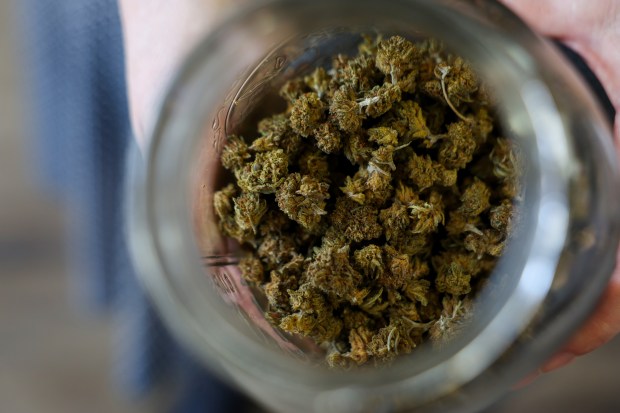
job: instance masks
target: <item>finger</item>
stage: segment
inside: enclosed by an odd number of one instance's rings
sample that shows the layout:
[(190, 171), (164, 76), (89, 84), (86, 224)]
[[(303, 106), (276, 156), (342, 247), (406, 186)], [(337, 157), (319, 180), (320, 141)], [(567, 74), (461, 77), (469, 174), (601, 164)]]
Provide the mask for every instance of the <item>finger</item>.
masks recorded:
[(158, 0), (143, 1), (119, 0), (123, 28), (128, 96), (132, 126), (139, 147), (144, 150), (147, 145), (148, 136), (155, 122), (156, 112), (161, 98), (174, 74), (184, 59), (207, 31), (212, 27), (216, 19), (214, 0), (193, 1), (189, 0), (170, 2)]
[(512, 390), (519, 390), (529, 385), (533, 382), (537, 380), (541, 375), (541, 371), (537, 371), (528, 375), (520, 381), (515, 385), (513, 386)]
[[(614, 274), (595, 312), (586, 323), (569, 342), (563, 349), (548, 360), (541, 368), (522, 379), (512, 390), (517, 390), (528, 385), (537, 379), (541, 374), (550, 372), (571, 363), (574, 359), (591, 351), (603, 345), (620, 333), (620, 265), (616, 265)], [(620, 261), (620, 250), (617, 257)]]
[(582, 35), (590, 35), (593, 30), (600, 30), (607, 27), (618, 19), (620, 12), (620, 2), (613, 0), (599, 0), (595, 1), (577, 0), (501, 0), (506, 6), (510, 8), (538, 31), (543, 34), (555, 37), (566, 38), (576, 38)]
[[(620, 64), (620, 49), (616, 46), (620, 40), (620, 30), (617, 32), (610, 31), (603, 34), (594, 36), (586, 39), (567, 42), (567, 45), (573, 49), (582, 56), (603, 86), (611, 102), (617, 110), (620, 108), (620, 74), (617, 69)], [(618, 133), (618, 129), (616, 129), (616, 137), (620, 137)], [(618, 21), (620, 25), (620, 15)]]
[(582, 55), (601, 82), (615, 107), (620, 109), (620, 77), (617, 69), (620, 65), (620, 52), (617, 45), (620, 40), (620, 1), (610, 0), (589, 1), (585, 0), (500, 0), (518, 14), (536, 30), (542, 34), (561, 39), (576, 51)]
[(583, 355), (603, 345), (620, 333), (620, 266), (615, 271), (606, 291), (605, 292), (597, 309), (585, 324), (563, 349), (544, 364), (537, 373), (547, 373), (567, 365), (573, 361), (577, 356)]
[(606, 343), (614, 337), (620, 332), (620, 272), (617, 268), (616, 271), (606, 290), (596, 311), (574, 337), (569, 342), (565, 347), (564, 351), (577, 355), (583, 355), (597, 348)]
[(587, 322), (562, 350), (543, 365), (539, 372), (546, 373), (564, 366), (573, 361), (576, 357), (587, 353), (605, 344), (620, 332), (620, 268), (616, 268), (613, 276), (605, 292), (597, 309)]
[(562, 351), (554, 356), (550, 359), (541, 367), (540, 372), (543, 373), (547, 373), (549, 372), (565, 366), (571, 363), (576, 357), (576, 355), (570, 352)]

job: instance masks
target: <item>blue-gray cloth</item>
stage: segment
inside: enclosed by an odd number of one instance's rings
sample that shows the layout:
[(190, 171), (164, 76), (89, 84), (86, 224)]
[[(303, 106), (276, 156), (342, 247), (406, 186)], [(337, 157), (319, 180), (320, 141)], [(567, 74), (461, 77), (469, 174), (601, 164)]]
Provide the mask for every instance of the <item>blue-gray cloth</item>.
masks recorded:
[(182, 413), (219, 412), (240, 412), (248, 401), (213, 377), (179, 347), (166, 331), (137, 282), (130, 260), (123, 231), (123, 188), (126, 153), (132, 143), (126, 96), (121, 28), (116, 0), (20, 0), (14, 2), (21, 26), (19, 36), (23, 40), (24, 74), (30, 93), (34, 120), (36, 163), (46, 186), (65, 200), (68, 212), (74, 283), (80, 300), (91, 309), (111, 311), (120, 328), (118, 336), (116, 371), (119, 387), (128, 390), (131, 395), (144, 395), (161, 383), (176, 386), (178, 398), (172, 411)]

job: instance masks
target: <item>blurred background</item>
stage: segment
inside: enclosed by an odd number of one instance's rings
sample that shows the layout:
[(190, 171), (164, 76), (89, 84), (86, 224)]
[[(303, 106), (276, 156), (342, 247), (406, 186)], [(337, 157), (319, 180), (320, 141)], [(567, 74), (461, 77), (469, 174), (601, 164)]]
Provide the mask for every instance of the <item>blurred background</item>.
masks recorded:
[(156, 396), (143, 400), (131, 400), (113, 379), (113, 348), (120, 338), (113, 333), (109, 315), (97, 314), (80, 302), (69, 277), (65, 242), (67, 217), (59, 199), (41, 189), (40, 169), (34, 167), (35, 157), (32, 136), (33, 128), (26, 100), (27, 85), (22, 70), (24, 55), (17, 34), (19, 30), (17, 18), (10, 1), (2, 0), (0, 4), (0, 278), (0, 411), (16, 413), (52, 413), (89, 412), (100, 413), (164, 412), (166, 404)]
[[(61, 413), (80, 412), (99, 413), (162, 412), (170, 410), (166, 392), (158, 390), (148, 397), (131, 398), (114, 379), (113, 347), (121, 339), (109, 315), (96, 314), (80, 303), (69, 275), (65, 243), (67, 215), (60, 200), (41, 190), (34, 162), (32, 131), (22, 67), (24, 52), (17, 36), (17, 21), (11, 13), (9, 0), (0, 3), (0, 320), (0, 412), (21, 413)], [(599, 350), (577, 360), (570, 366), (543, 377), (527, 388), (515, 392), (489, 411), (498, 413), (579, 412), (616, 413), (620, 411), (620, 337)], [(205, 412), (214, 411), (205, 406)]]

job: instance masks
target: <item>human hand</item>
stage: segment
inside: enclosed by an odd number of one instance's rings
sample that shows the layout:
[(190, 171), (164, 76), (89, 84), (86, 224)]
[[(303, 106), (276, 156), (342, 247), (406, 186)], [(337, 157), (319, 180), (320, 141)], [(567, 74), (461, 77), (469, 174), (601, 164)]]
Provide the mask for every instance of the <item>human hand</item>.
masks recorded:
[(147, 144), (147, 138), (155, 121), (157, 106), (173, 77), (176, 70), (201, 39), (211, 30), (227, 9), (240, 3), (244, 0), (177, 0), (173, 1), (151, 0), (119, 0), (123, 27), (128, 90), (131, 121), (135, 137), (139, 147), (144, 150)]
[[(141, 148), (145, 148), (147, 135), (154, 120), (156, 105), (161, 94), (179, 63), (215, 23), (221, 9), (229, 3), (240, 4), (242, 0), (179, 0), (172, 2), (157, 0), (119, 0), (123, 16), (131, 113), (135, 135)], [(582, 55), (602, 83), (616, 110), (620, 109), (620, 71), (616, 69), (620, 66), (620, 2), (613, 0), (500, 0), (507, 6), (512, 9), (540, 33), (562, 41)], [(566, 344), (562, 350), (539, 370), (539, 374), (553, 370), (566, 364), (576, 357), (589, 352), (604, 344), (620, 332), (620, 267), (616, 269), (596, 311), (576, 335)], [(615, 140), (620, 149), (620, 115), (616, 115)]]
[[(500, 0), (520, 16), (541, 34), (560, 40), (580, 54), (585, 60), (601, 82), (617, 112), (620, 108), (620, 50), (620, 2), (613, 0)], [(610, 282), (594, 313), (584, 325), (560, 351), (524, 382), (529, 382), (539, 375), (556, 369), (569, 363), (576, 357), (587, 353), (605, 344), (620, 332), (620, 267), (617, 266)], [(614, 132), (617, 152), (620, 158), (620, 114), (616, 114)]]

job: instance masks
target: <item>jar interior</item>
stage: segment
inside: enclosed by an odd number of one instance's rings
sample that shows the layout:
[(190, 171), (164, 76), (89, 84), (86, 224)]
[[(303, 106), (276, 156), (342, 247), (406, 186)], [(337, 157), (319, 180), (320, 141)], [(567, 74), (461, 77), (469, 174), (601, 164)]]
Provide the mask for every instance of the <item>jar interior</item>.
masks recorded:
[[(286, 104), (278, 92), (286, 81), (309, 74), (318, 66), (328, 69), (334, 56), (338, 54), (352, 56), (356, 54), (363, 34), (377, 34), (377, 27), (367, 28), (324, 30), (295, 36), (276, 46), (263, 56), (242, 75), (227, 95), (223, 105), (207, 119), (215, 119), (205, 124), (200, 141), (195, 150), (195, 166), (189, 189), (196, 240), (205, 272), (204, 280), (227, 308), (230, 315), (239, 322), (234, 323), (258, 344), (291, 358), (304, 360), (319, 368), (323, 368), (324, 351), (309, 340), (282, 331), (268, 322), (264, 316), (269, 307), (264, 294), (256, 287), (243, 280), (237, 265), (243, 253), (238, 243), (222, 235), (213, 208), (213, 194), (235, 179), (221, 165), (219, 158), (229, 135), (256, 136), (256, 124), (261, 118), (284, 111)], [(533, 233), (528, 227), (532, 225), (538, 194), (535, 176), (537, 172), (533, 157), (531, 145), (523, 143), (519, 134), (513, 132), (506, 121), (506, 110), (498, 104), (495, 112), (503, 134), (523, 146), (525, 172), (519, 177), (523, 190), (515, 214), (521, 217), (518, 226), (506, 247), (506, 251), (489, 277), (486, 285), (476, 296), (471, 318), (446, 345), (436, 346), (425, 344), (410, 355), (423, 354), (413, 362), (417, 369), (431, 366), (453, 355), (473, 340), (490, 322), (516, 289), (529, 251)], [(381, 30), (384, 39), (396, 33), (415, 42), (428, 38), (420, 30), (396, 31)], [(214, 294), (206, 294), (203, 300), (212, 300)]]

